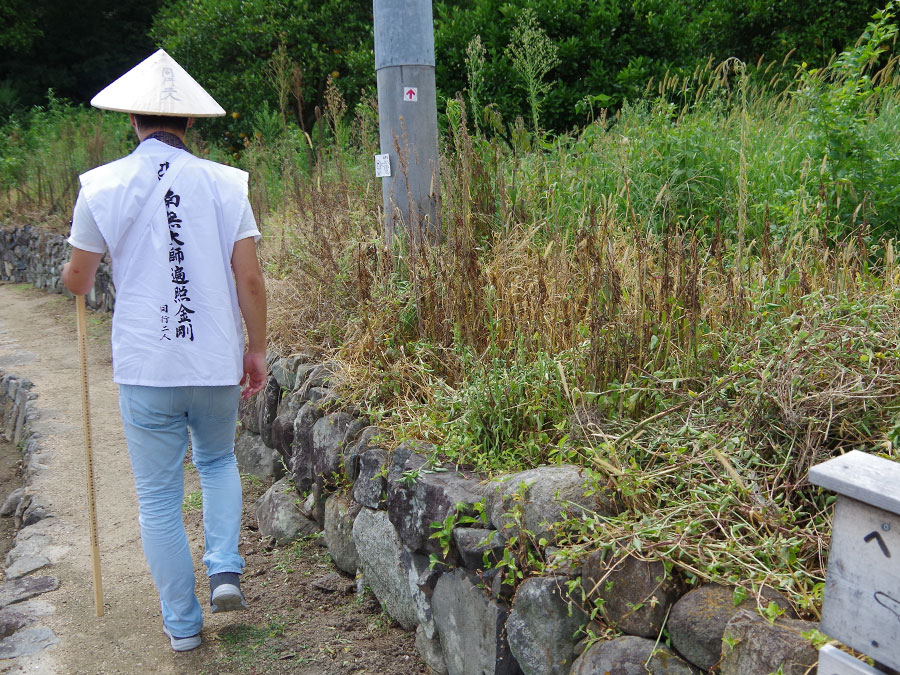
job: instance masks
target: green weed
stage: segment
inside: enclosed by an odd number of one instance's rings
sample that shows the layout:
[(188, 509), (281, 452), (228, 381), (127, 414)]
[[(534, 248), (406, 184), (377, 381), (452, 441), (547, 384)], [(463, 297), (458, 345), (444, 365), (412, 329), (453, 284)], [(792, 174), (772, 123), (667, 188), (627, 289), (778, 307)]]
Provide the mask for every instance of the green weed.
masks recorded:
[(270, 619), (267, 624), (260, 626), (245, 624), (239, 624), (227, 626), (218, 632), (218, 639), (224, 648), (226, 661), (235, 664), (243, 671), (258, 667), (260, 663), (270, 660), (280, 659), (282, 655), (277, 644), (277, 640), (284, 636), (287, 624), (283, 619)]
[(256, 488), (263, 485), (262, 479), (254, 474), (246, 473), (241, 473), (241, 477), (242, 481), (252, 488)]
[[(536, 16), (532, 10), (526, 9), (520, 14), (518, 23), (513, 30), (510, 43), (507, 49), (507, 56), (511, 60), (513, 68), (522, 80), (526, 91), (532, 119), (532, 130), (536, 135), (540, 132), (539, 115), (542, 99), (551, 89), (551, 83), (546, 80), (547, 74), (559, 63), (558, 48), (538, 25)], [(480, 69), (477, 64), (477, 44), (473, 53), (474, 58), (471, 68), (475, 77)]]
[(275, 569), (285, 574), (289, 574), (293, 572), (297, 562), (301, 560), (307, 553), (308, 542), (303, 539), (292, 542), (286, 549), (280, 550), (275, 554), (276, 561), (275, 565)]
[[(453, 511), (442, 521), (430, 523), (431, 530), (436, 530), (428, 538), (436, 540), (444, 557), (448, 556), (451, 547), (453, 530), (457, 527), (474, 525), (483, 526), (487, 525), (487, 515), (485, 511), (485, 501), (481, 500), (470, 505), (462, 503), (458, 503)], [(430, 563), (432, 568), (441, 561), (432, 553)]]
[(202, 510), (202, 492), (198, 490), (190, 493), (184, 497), (182, 506), (183, 510), (188, 511), (194, 510), (197, 511)]

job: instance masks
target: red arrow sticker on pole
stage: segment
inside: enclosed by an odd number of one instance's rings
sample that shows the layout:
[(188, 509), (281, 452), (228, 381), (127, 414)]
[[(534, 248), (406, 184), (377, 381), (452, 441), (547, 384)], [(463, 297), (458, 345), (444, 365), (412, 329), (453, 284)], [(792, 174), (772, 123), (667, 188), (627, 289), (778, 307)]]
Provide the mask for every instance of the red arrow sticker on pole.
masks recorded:
[(417, 88), (413, 87), (403, 86), (403, 100), (407, 102), (417, 102)]

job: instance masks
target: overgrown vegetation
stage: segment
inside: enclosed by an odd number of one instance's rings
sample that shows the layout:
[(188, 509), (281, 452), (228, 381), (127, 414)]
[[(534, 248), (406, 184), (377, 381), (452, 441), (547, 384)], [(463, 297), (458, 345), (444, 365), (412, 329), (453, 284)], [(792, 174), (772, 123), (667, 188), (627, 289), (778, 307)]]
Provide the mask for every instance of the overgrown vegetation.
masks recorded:
[[(736, 60), (654, 85), (645, 99), (599, 119), (578, 134), (547, 140), (521, 129), (510, 150), (472, 130), (463, 99), (449, 102), (443, 181), (444, 244), (387, 251), (380, 245), (376, 187), (366, 178), (352, 191), (345, 181), (315, 181), (316, 199), (289, 199), (271, 239), (272, 290), (292, 309), (275, 318), (286, 347), (306, 338), (341, 357), (348, 395), (371, 404), (370, 414), (402, 436), (421, 436), (438, 444), (441, 457), (490, 472), (557, 461), (581, 463), (624, 500), (620, 518), (574, 521), (562, 529), (569, 553), (621, 546), (670, 561), (688, 577), (784, 588), (807, 615), (817, 614), (824, 581), (823, 555), (832, 498), (804, 481), (809, 466), (854, 447), (897, 457), (900, 399), (899, 361), (900, 295), (893, 240), (898, 225), (893, 177), (881, 172), (896, 159), (896, 59), (883, 52), (896, 35), (893, 19), (885, 13), (856, 46), (822, 69), (802, 68), (792, 82), (770, 82), (762, 63), (753, 76)], [(525, 574), (548, 563), (525, 533), (506, 565)], [(316, 172), (337, 171), (326, 156)]]
[[(780, 62), (747, 65), (735, 59), (647, 83), (644, 96), (610, 113), (599, 98), (582, 108), (593, 121), (575, 133), (550, 137), (541, 132), (542, 89), (537, 87), (530, 124), (513, 120), (508, 140), (482, 79), (490, 70), (476, 41), (469, 46), (469, 91), (446, 102), (441, 174), (443, 242), (383, 246), (380, 189), (368, 163), (375, 147), (373, 105), (366, 101), (348, 112), (336, 86), (316, 127), (309, 134), (286, 123), (284, 111), (263, 107), (245, 118), (252, 126), (237, 154), (198, 144), (201, 152), (242, 165), (251, 172), (252, 199), (265, 234), (261, 250), (268, 279), (272, 347), (281, 353), (311, 347), (342, 364), (342, 392), (398, 438), (420, 437), (437, 444), (439, 458), (493, 473), (553, 462), (581, 463), (622, 500), (621, 517), (573, 520), (559, 531), (568, 555), (619, 545), (667, 561), (688, 577), (785, 588), (807, 616), (819, 612), (831, 497), (804, 481), (809, 466), (855, 447), (897, 459), (900, 435), (900, 284), (895, 251), (900, 215), (898, 58), (891, 53), (897, 30), (892, 10), (878, 14), (858, 44), (819, 69), (806, 65), (786, 79)], [(30, 126), (34, 146), (7, 133), (3, 141), (3, 206), (9, 211), (63, 211), (63, 187), (46, 194), (48, 172), (64, 187), (72, 174), (55, 160), (69, 138), (97, 139), (97, 145), (73, 144), (71, 166), (119, 154), (128, 137), (110, 115), (49, 109)], [(526, 532), (504, 563), (525, 575), (549, 563)], [(293, 73), (288, 55), (275, 53), (269, 66), (274, 88), (284, 91)]]

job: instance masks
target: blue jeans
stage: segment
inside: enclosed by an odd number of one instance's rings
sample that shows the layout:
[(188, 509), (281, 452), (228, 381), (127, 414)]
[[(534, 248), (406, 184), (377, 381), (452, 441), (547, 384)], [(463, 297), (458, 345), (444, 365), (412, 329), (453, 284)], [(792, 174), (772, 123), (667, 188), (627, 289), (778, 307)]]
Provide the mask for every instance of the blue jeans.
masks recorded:
[(238, 553), (241, 512), (241, 484), (233, 449), (239, 392), (239, 386), (154, 387), (120, 384), (120, 407), (139, 503), (139, 521), (143, 548), (155, 584), (160, 596), (164, 626), (176, 637), (190, 637), (202, 629), (202, 610), (196, 596), (193, 564), (182, 518), (182, 506), (184, 494), (183, 465), (190, 435), (193, 462), (201, 480), (205, 550), (203, 559), (208, 575), (224, 572), (242, 573), (244, 562)]

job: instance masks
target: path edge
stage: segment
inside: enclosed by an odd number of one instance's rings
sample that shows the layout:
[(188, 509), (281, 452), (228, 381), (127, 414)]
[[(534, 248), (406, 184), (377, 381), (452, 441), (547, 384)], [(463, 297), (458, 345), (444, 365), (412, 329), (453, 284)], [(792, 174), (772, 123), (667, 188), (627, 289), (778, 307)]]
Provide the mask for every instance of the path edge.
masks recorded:
[(52, 539), (38, 523), (54, 516), (47, 500), (34, 490), (34, 479), (46, 465), (49, 453), (42, 450), (40, 433), (33, 427), (40, 415), (37, 404), (37, 395), (30, 380), (0, 368), (0, 435), (5, 441), (13, 443), (20, 455), (22, 485), (3, 497), (0, 516), (14, 518), (15, 532), (11, 549), (3, 562), (4, 580), (0, 587), (0, 625), (3, 629), (0, 640), (0, 669), (5, 670), (20, 657), (32, 655), (60, 642), (51, 629), (34, 625), (38, 616), (27, 611), (26, 606), (18, 603), (59, 588), (57, 577), (32, 574), (51, 566), (51, 560), (41, 553), (43, 549), (53, 544)]

